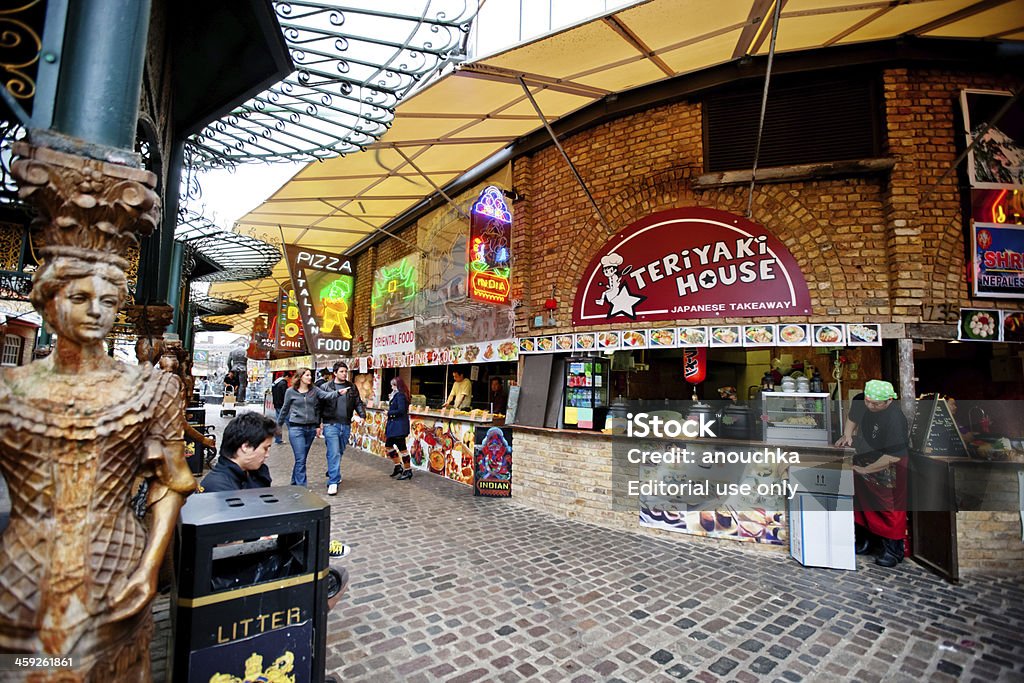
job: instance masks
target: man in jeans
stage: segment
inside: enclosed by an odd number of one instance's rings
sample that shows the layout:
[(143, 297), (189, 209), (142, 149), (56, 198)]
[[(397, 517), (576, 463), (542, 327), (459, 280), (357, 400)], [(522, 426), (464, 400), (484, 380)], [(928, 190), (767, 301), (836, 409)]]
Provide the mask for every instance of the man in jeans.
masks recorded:
[[(285, 394), (290, 384), (293, 373), (289, 371), (281, 374), (274, 382), (271, 388), (272, 399), (275, 411), (275, 420), (280, 415), (284, 402)], [(284, 443), (279, 432), (275, 437), (274, 443), (279, 444)]]
[(337, 362), (333, 367), (333, 380), (323, 385), (322, 389), (334, 394), (333, 398), (323, 402), (321, 411), (322, 421), (321, 429), (326, 442), (328, 471), (328, 495), (336, 495), (342, 478), (340, 468), (342, 458), (350, 435), (352, 420), (365, 420), (365, 408), (357, 389), (349, 380), (349, 369), (345, 362)]

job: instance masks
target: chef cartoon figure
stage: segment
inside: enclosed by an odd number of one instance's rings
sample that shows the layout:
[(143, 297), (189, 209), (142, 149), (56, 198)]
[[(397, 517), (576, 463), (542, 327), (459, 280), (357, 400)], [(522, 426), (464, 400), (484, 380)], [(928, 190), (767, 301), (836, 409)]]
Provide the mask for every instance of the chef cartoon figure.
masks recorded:
[(635, 306), (647, 298), (646, 297), (632, 294), (622, 277), (630, 271), (631, 266), (621, 269), (623, 257), (616, 253), (610, 253), (601, 258), (601, 269), (607, 280), (606, 289), (596, 301), (598, 305), (606, 304), (610, 307), (606, 317), (611, 318), (619, 314), (636, 319)]

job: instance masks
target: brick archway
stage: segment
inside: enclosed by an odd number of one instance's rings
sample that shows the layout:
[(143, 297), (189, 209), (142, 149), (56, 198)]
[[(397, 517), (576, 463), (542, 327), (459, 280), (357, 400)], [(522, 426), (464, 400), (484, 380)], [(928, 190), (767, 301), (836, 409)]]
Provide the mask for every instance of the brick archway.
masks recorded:
[[(827, 223), (814, 217), (814, 213), (779, 185), (766, 185), (756, 190), (752, 220), (761, 224), (784, 244), (800, 266), (811, 294), (814, 316), (830, 315), (829, 309), (853, 306), (852, 296), (846, 285), (856, 266), (839, 254), (828, 230)], [(656, 176), (646, 177), (635, 185), (619, 192), (604, 207), (609, 225), (616, 231), (649, 214), (668, 209), (691, 205), (718, 209), (741, 215), (746, 213), (746, 189), (731, 187), (695, 193), (689, 187), (690, 169), (673, 169)], [(591, 259), (609, 237), (596, 217), (592, 217), (576, 231), (571, 248), (565, 256), (565, 273), (570, 282), (578, 282)], [(829, 305), (822, 304), (816, 293), (829, 291)]]

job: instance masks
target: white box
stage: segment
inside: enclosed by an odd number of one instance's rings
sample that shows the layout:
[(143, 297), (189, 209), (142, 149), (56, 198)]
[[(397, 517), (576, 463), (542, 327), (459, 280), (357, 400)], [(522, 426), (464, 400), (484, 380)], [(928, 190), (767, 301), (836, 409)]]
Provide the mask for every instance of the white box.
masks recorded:
[(804, 566), (823, 567), (850, 570), (856, 570), (853, 506), (852, 496), (802, 492), (798, 491), (790, 501), (789, 517), (790, 521), (790, 555)]

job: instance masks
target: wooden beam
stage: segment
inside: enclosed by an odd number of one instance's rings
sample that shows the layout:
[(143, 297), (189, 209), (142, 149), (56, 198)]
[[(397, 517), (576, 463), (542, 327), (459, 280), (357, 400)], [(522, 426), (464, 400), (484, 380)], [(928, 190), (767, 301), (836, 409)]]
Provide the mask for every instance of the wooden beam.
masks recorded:
[(751, 8), (732, 55), (732, 59), (738, 59), (750, 54), (752, 44), (761, 30), (762, 24), (770, 20), (771, 10), (774, 0), (756, 0), (751, 4)]
[[(784, 166), (757, 169), (757, 183), (772, 183), (822, 179), (847, 176), (889, 172), (895, 166), (895, 160), (891, 158), (864, 159)], [(749, 184), (753, 172), (749, 169), (711, 173), (698, 176), (692, 183), (692, 187), (697, 190), (703, 190), (735, 185)]]
[(1014, 0), (983, 0), (958, 11), (948, 14), (937, 19), (907, 31), (905, 32), (912, 35), (921, 35), (926, 34), (934, 30), (996, 7), (1012, 2)]
[(612, 15), (604, 18), (603, 21), (614, 31), (642, 55), (653, 63), (667, 76), (674, 76), (675, 72), (666, 62), (655, 54), (652, 49), (624, 23), (618, 16)]

